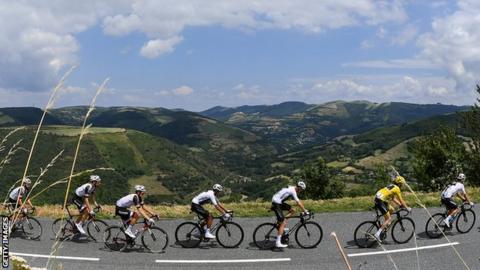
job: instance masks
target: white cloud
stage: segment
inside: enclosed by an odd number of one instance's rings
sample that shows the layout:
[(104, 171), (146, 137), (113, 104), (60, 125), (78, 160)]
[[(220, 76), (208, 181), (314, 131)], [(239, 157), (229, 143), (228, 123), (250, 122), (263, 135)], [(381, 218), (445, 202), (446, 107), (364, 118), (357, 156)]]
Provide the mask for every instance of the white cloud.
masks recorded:
[(427, 59), (413, 58), (411, 59), (402, 59), (380, 60), (376, 60), (356, 62), (343, 63), (342, 66), (345, 67), (359, 67), (370, 68), (393, 69), (439, 69), (438, 65), (435, 65)]
[(192, 94), (194, 91), (191, 87), (187, 86), (183, 86), (176, 88), (171, 91), (174, 95), (181, 96), (186, 96)]
[(145, 57), (148, 58), (155, 58), (159, 56), (164, 54), (168, 54), (174, 51), (174, 47), (183, 40), (183, 38), (178, 36), (174, 36), (174, 37), (167, 39), (162, 40), (160, 39), (156, 39), (148, 41), (141, 49), (140, 54)]
[(480, 15), (480, 2), (475, 0), (458, 1), (458, 10), (446, 17), (434, 19), (432, 23), (432, 31), (421, 35), (416, 43), (422, 50), (421, 55), (443, 68), (454, 78), (457, 84), (457, 89), (466, 92), (471, 92), (474, 88), (475, 83), (480, 79), (480, 30)]

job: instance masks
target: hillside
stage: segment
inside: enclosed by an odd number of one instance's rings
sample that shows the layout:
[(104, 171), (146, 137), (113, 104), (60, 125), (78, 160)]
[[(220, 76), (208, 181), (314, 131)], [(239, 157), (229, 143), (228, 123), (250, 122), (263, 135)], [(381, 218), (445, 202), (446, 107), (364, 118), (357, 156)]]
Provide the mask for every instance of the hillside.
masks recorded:
[[(209, 162), (207, 158), (188, 149), (161, 138), (137, 131), (115, 128), (94, 128), (86, 135), (82, 144), (76, 171), (100, 167), (110, 167), (115, 168), (115, 172), (99, 172), (103, 179), (103, 190), (101, 194), (103, 200), (110, 203), (127, 193), (131, 188), (129, 184), (137, 183), (138, 179), (150, 189), (149, 199), (157, 201), (174, 198), (173, 193), (179, 200), (183, 196), (209, 186), (213, 182), (224, 178), (229, 172)], [(78, 128), (63, 126), (53, 126), (45, 129), (40, 136), (36, 151), (37, 155), (34, 154), (29, 174), (37, 175), (40, 167), (44, 168), (57, 153), (63, 149), (64, 153), (55, 166), (47, 173), (44, 184), (40, 185), (38, 191), (55, 180), (68, 176), (79, 131)], [(0, 178), (0, 186), (10, 186), (17, 179), (21, 177), (27, 156), (27, 151), (20, 151), (4, 169)], [(31, 127), (16, 134), (9, 139), (8, 147), (19, 139), (23, 139), (22, 146), (28, 148), (35, 132)], [(40, 197), (38, 201), (56, 203), (62, 199), (65, 186), (62, 185)], [(0, 128), (0, 138), (4, 137), (10, 128)], [(1, 189), (0, 195), (4, 196), (7, 189)], [(86, 180), (76, 178), (76, 184)]]
[(318, 105), (312, 105), (296, 102), (292, 102), (269, 106), (245, 106), (234, 108), (215, 107), (200, 114), (224, 121), (229, 124), (252, 132), (277, 146), (279, 151), (287, 153), (302, 148), (325, 143), (329, 140), (338, 136), (358, 134), (381, 127), (397, 125), (439, 115), (467, 110), (469, 107), (460, 107), (451, 105), (433, 104), (424, 105), (393, 102), (389, 103), (374, 103), (366, 101), (356, 101), (352, 102), (336, 101)]

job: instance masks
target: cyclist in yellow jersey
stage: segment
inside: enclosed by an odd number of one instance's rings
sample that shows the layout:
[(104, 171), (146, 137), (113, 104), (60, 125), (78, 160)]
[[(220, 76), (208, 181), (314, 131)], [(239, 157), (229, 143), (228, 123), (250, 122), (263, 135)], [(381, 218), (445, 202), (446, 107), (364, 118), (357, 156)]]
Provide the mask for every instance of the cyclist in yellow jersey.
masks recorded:
[(385, 228), (389, 225), (392, 219), (391, 215), (395, 209), (388, 203), (392, 201), (396, 204), (407, 209), (410, 213), (411, 208), (409, 208), (405, 202), (402, 197), (400, 188), (406, 183), (405, 179), (401, 176), (397, 176), (393, 181), (393, 183), (377, 191), (375, 198), (375, 206), (381, 213), (384, 217), (384, 222), (378, 231), (374, 234), (376, 240), (380, 242), (380, 235)]

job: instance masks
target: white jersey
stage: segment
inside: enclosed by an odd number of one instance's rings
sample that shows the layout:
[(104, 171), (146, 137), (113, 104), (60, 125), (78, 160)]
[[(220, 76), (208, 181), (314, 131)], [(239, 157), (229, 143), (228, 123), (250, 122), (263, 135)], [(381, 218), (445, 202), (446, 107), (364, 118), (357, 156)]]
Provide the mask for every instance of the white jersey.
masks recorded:
[(119, 207), (124, 208), (128, 208), (133, 205), (134, 205), (138, 208), (142, 206), (143, 205), (143, 201), (141, 197), (136, 194), (130, 194), (123, 197), (116, 202), (116, 206)]
[(192, 203), (198, 204), (201, 205), (208, 203), (211, 203), (216, 206), (218, 204), (218, 200), (215, 195), (213, 190), (209, 190), (205, 192), (203, 192), (201, 193), (192, 199)]
[(458, 182), (454, 182), (446, 187), (443, 191), (442, 194), (442, 198), (444, 198), (449, 199), (453, 197), (458, 193), (461, 192), (459, 193), (465, 194), (465, 188), (463, 184)]
[(28, 190), (26, 190), (24, 186), (20, 186), (14, 189), (10, 192), (9, 197), (12, 200), (18, 201), (18, 197), (23, 197)]
[(91, 183), (87, 183), (79, 187), (75, 190), (75, 194), (79, 197), (89, 197), (89, 195), (94, 193), (95, 192), (95, 188)]
[(294, 186), (288, 186), (287, 188), (283, 188), (273, 196), (272, 201), (273, 202), (278, 204), (282, 204), (285, 201), (291, 198), (298, 202), (299, 200), (296, 190)]

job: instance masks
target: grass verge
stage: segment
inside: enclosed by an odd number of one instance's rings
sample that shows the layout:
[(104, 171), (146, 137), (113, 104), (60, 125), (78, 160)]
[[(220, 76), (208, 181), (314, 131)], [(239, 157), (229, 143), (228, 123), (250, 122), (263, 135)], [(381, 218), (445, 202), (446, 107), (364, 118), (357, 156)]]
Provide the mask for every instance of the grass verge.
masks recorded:
[[(315, 213), (334, 212), (344, 212), (367, 211), (373, 206), (373, 196), (364, 196), (360, 197), (346, 197), (338, 199), (326, 200), (304, 200), (306, 208)], [(241, 217), (255, 217), (270, 216), (274, 215), (270, 211), (270, 202), (255, 201), (251, 202), (231, 203), (225, 204), (226, 208), (234, 211), (236, 216)], [(192, 218), (193, 216), (190, 212), (190, 205), (148, 205), (163, 218)], [(44, 205), (42, 206), (37, 206), (37, 216), (55, 218), (60, 217), (62, 212), (60, 205)], [(440, 207), (440, 192), (433, 193), (416, 193), (424, 205), (428, 207)], [(471, 200), (475, 202), (480, 202), (480, 188), (466, 188)], [(102, 218), (113, 218), (114, 206), (110, 205), (105, 205), (99, 217)], [(413, 194), (408, 193), (404, 193), (407, 204), (412, 207), (419, 207), (415, 200)], [(205, 207), (214, 213), (216, 211), (210, 206)], [(76, 212), (71, 205), (72, 214)], [(295, 203), (291, 202), (292, 206)]]

